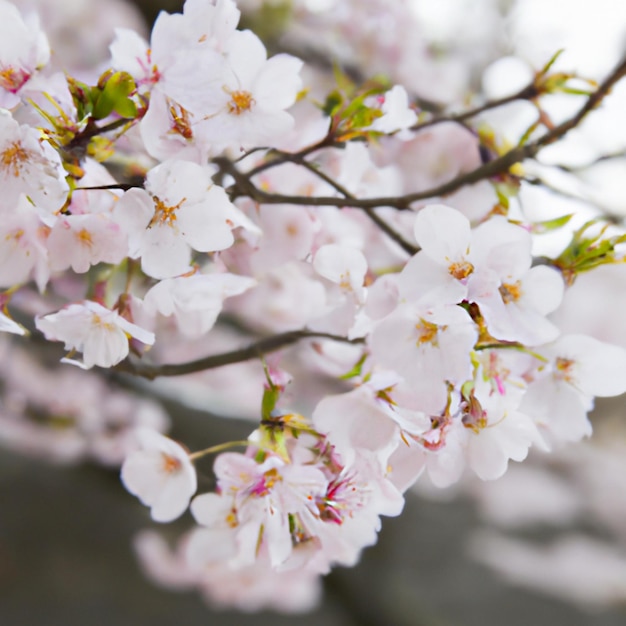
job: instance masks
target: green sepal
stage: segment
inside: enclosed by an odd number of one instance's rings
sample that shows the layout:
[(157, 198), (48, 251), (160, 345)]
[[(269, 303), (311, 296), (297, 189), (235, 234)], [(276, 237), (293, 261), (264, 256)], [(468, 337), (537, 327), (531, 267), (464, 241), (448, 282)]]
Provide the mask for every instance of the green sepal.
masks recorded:
[(137, 115), (137, 108), (135, 104), (129, 96), (136, 90), (136, 84), (131, 75), (126, 72), (119, 71), (112, 74), (104, 80), (104, 85), (101, 86), (103, 76), (96, 87), (92, 89), (94, 101), (92, 116), (96, 121), (108, 117), (113, 111), (122, 117), (132, 118)]

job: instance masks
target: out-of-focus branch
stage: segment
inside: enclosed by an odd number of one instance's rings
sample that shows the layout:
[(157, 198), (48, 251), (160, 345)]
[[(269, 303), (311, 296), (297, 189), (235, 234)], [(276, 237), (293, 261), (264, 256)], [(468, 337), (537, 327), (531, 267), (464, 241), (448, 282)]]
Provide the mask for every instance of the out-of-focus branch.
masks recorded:
[[(400, 247), (411, 255), (415, 254), (419, 251), (419, 247), (404, 239), (401, 234), (396, 231), (383, 219), (377, 214), (373, 208), (368, 208), (363, 210), (369, 218), (390, 238), (397, 243)], [(344, 187), (321, 170), (316, 167), (311, 163), (300, 157), (296, 162), (304, 167), (331, 186), (340, 193), (347, 199), (353, 199), (356, 197)]]
[(446, 122), (452, 122), (462, 124), (467, 120), (477, 116), (486, 111), (501, 107), (512, 102), (523, 100), (532, 100), (541, 94), (534, 82), (511, 95), (498, 99), (490, 100), (475, 108), (456, 114), (436, 116), (428, 120), (416, 124), (410, 129), (415, 131)]
[(326, 333), (300, 330), (286, 332), (262, 339), (244, 348), (214, 355), (188, 362), (176, 364), (152, 364), (141, 361), (128, 359), (120, 363), (113, 368), (115, 371), (127, 373), (146, 378), (151, 380), (162, 376), (173, 377), (212, 369), (257, 358), (294, 344), (303, 339), (327, 339), (347, 343), (358, 344), (363, 343), (363, 339), (349, 339), (345, 337)]

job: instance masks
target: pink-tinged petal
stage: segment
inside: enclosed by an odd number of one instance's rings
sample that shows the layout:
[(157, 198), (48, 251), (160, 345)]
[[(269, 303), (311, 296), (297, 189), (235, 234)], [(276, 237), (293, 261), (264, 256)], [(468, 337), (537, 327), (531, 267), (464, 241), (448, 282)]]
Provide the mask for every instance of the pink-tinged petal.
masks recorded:
[(181, 516), (188, 507), (191, 498), (196, 489), (195, 480), (195, 472), (185, 471), (184, 465), (179, 474), (169, 478), (164, 485), (151, 509), (151, 516), (154, 521), (161, 522), (169, 522)]
[(153, 196), (157, 197), (167, 206), (188, 205), (203, 201), (209, 189), (212, 185), (211, 177), (212, 171), (208, 168), (188, 161), (170, 160), (157, 166), (148, 172), (146, 183), (146, 190)]
[(104, 326), (98, 326), (91, 331), (86, 337), (83, 348), (83, 361), (87, 369), (96, 365), (103, 367), (110, 367), (118, 363), (128, 356), (129, 350), (128, 338), (118, 326), (111, 330)]
[(267, 59), (267, 53), (264, 45), (257, 35), (248, 30), (246, 31), (235, 31), (229, 43), (227, 54), (227, 61), (236, 79), (233, 85), (234, 89), (250, 90), (256, 77), (263, 67)]
[(362, 287), (367, 269), (367, 262), (362, 252), (354, 248), (333, 244), (320, 246), (314, 258), (313, 265), (317, 273), (347, 290), (354, 291)]
[(401, 443), (396, 449), (389, 459), (390, 474), (389, 478), (393, 484), (399, 491), (403, 493), (415, 483), (422, 474), (426, 466), (426, 456), (424, 452), (415, 445), (411, 446)]
[(141, 266), (143, 271), (148, 275), (154, 278), (164, 279), (180, 275), (190, 271), (191, 250), (183, 238), (171, 227), (167, 225), (156, 225), (146, 231), (142, 243)]
[(530, 269), (521, 282), (524, 301), (524, 305), (530, 307), (539, 313), (545, 315), (554, 311), (559, 307), (563, 298), (564, 290), (564, 282), (560, 273), (555, 269), (544, 266), (539, 266)]
[(548, 449), (555, 443), (570, 442), (576, 442), (591, 435), (592, 427), (587, 415), (590, 406), (587, 398), (570, 385), (560, 381), (556, 381), (550, 376), (530, 384), (519, 409), (533, 418), (538, 427)]
[(456, 304), (467, 298), (467, 287), (451, 275), (447, 267), (430, 257), (425, 252), (421, 252), (410, 259), (397, 278), (397, 282), (401, 299), (411, 303), (417, 303), (434, 306), (445, 304)]
[(255, 82), (254, 95), (257, 105), (263, 108), (283, 110), (293, 105), (302, 86), (302, 80), (299, 75), (303, 62), (295, 57), (285, 54), (278, 54), (269, 59), (261, 70)]
[(121, 477), (125, 487), (145, 504), (152, 507), (152, 518), (156, 521), (163, 522), (170, 521), (178, 517), (184, 512), (197, 488), (197, 482), (195, 470), (187, 453), (181, 446), (157, 432), (145, 428), (138, 430), (137, 437), (142, 448), (130, 454), (123, 463)]
[(230, 559), (236, 556), (237, 552), (236, 535), (232, 529), (228, 528), (195, 528), (190, 535), (186, 547), (186, 559), (190, 566), (195, 570), (202, 570), (212, 564), (223, 565)]
[(504, 217), (496, 216), (478, 226), (472, 233), (471, 252), (470, 259), (474, 265), (482, 270), (491, 270), (495, 272), (502, 282), (511, 282), (520, 278), (530, 269), (532, 261), (531, 250), (532, 241), (529, 232), (523, 228), (507, 221)]
[[(574, 334), (562, 337), (550, 347), (550, 352), (565, 361), (572, 361), (572, 384), (584, 393), (595, 396), (606, 397), (615, 396), (626, 392), (626, 351), (621, 347), (602, 342), (590, 336)], [(567, 363), (562, 363), (561, 374), (568, 380), (568, 374)]]
[(139, 256), (141, 248), (141, 241), (145, 231), (154, 215), (154, 202), (148, 193), (142, 189), (138, 189), (134, 188), (127, 191), (117, 203), (113, 212), (113, 218), (124, 230), (127, 234), (129, 241), (129, 255), (133, 258)]
[(452, 263), (462, 261), (469, 252), (471, 233), (469, 220), (460, 212), (445, 205), (429, 205), (419, 211), (415, 221), (414, 230), (415, 238), (425, 254), (438, 263), (447, 267)]
[(0, 331), (5, 332), (21, 335), (26, 335), (26, 329), (14, 321), (5, 314), (0, 312)]
[(328, 434), (329, 440), (334, 446), (345, 465), (350, 465), (359, 449), (366, 450), (377, 453), (384, 452), (388, 454), (387, 446), (396, 442), (399, 430), (394, 421), (376, 405), (375, 401), (371, 396), (371, 391), (366, 388), (359, 388), (349, 393), (325, 397), (313, 411), (312, 420), (315, 427), (320, 432)]
[(213, 493), (205, 493), (194, 498), (191, 504), (191, 512), (198, 523), (208, 527), (220, 526), (227, 523), (227, 518), (232, 510), (232, 501), (226, 497)]

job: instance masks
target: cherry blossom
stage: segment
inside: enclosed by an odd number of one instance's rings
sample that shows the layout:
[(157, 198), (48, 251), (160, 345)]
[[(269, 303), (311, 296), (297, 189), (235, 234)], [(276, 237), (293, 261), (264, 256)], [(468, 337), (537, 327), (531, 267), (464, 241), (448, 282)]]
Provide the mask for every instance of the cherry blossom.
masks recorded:
[(36, 326), (50, 340), (64, 342), (66, 350), (83, 352), (82, 362), (67, 357), (65, 361), (87, 369), (97, 365), (101, 367), (110, 367), (118, 363), (129, 355), (129, 337), (133, 337), (147, 345), (154, 343), (154, 335), (121, 317), (116, 311), (112, 311), (94, 301), (85, 301), (79, 304), (71, 304), (59, 312), (36, 318)]
[(6, 0), (1, 0), (0, 9), (0, 107), (12, 109), (20, 102), (19, 92), (25, 87), (32, 75), (49, 61), (50, 49), (46, 35), (40, 28), (38, 19), (36, 14), (31, 14), (27, 18), (23, 18), (16, 7)]
[(136, 435), (141, 448), (128, 456), (122, 465), (121, 478), (126, 488), (140, 499), (142, 503), (151, 508), (151, 516), (155, 521), (168, 522), (177, 518), (186, 510), (197, 487), (196, 473), (187, 453), (179, 444), (155, 431), (147, 429), (139, 429)]
[(229, 201), (223, 189), (212, 183), (210, 170), (193, 163), (181, 161), (169, 161), (155, 167), (148, 173), (145, 189), (130, 189), (115, 206), (114, 217), (128, 233), (131, 257), (140, 257), (143, 271), (154, 278), (168, 278), (183, 274), (190, 270), (191, 250), (206, 252), (222, 250), (232, 245), (235, 240), (231, 230), (237, 226), (254, 227)]

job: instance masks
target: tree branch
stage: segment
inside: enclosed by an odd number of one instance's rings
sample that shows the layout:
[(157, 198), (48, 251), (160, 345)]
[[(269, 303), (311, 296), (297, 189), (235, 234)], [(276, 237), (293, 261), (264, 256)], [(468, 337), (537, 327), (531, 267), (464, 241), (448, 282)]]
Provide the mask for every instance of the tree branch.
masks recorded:
[(352, 339), (327, 333), (300, 330), (282, 333), (262, 339), (244, 348), (228, 352), (213, 355), (185, 363), (175, 364), (152, 364), (128, 359), (116, 365), (113, 370), (131, 374), (152, 380), (161, 376), (173, 377), (212, 369), (261, 357), (296, 343), (303, 339), (327, 339), (346, 343), (357, 344), (364, 343), (362, 338)]
[(517, 92), (511, 95), (498, 99), (488, 101), (477, 107), (461, 113), (455, 114), (438, 116), (426, 121), (416, 123), (410, 130), (416, 131), (445, 122), (452, 122), (461, 124), (470, 119), (486, 111), (494, 109), (519, 100), (526, 100), (530, 101), (540, 95), (540, 91), (533, 82)]
[[(390, 238), (394, 241), (404, 250), (412, 256), (417, 253), (420, 249), (419, 247), (406, 240), (377, 214), (373, 208), (367, 208), (363, 210), (369, 218)], [(355, 199), (355, 196), (344, 187), (321, 170), (317, 168), (311, 163), (303, 158), (298, 158), (295, 162), (301, 165), (339, 192), (347, 199)]]
[[(402, 210), (410, 210), (412, 203), (430, 198), (447, 196), (465, 186), (508, 172), (511, 166), (533, 157), (544, 147), (557, 141), (582, 122), (585, 117), (600, 104), (615, 83), (626, 75), (626, 60), (625, 58), (588, 98), (583, 106), (573, 117), (558, 125), (534, 141), (518, 147), (483, 165), (448, 182), (427, 190), (399, 196), (367, 198), (351, 198), (347, 203), (345, 198), (330, 196), (295, 196), (272, 193), (261, 190), (252, 183), (251, 178), (260, 171), (260, 167), (265, 169), (291, 160), (288, 154), (282, 154), (279, 158), (245, 173), (240, 172), (228, 159), (220, 158), (215, 160), (216, 164), (233, 177), (238, 195), (245, 195), (262, 204), (292, 204), (306, 206), (333, 206), (341, 208), (347, 206), (364, 209), (371, 209), (387, 206)], [(318, 143), (310, 152), (323, 146)]]

